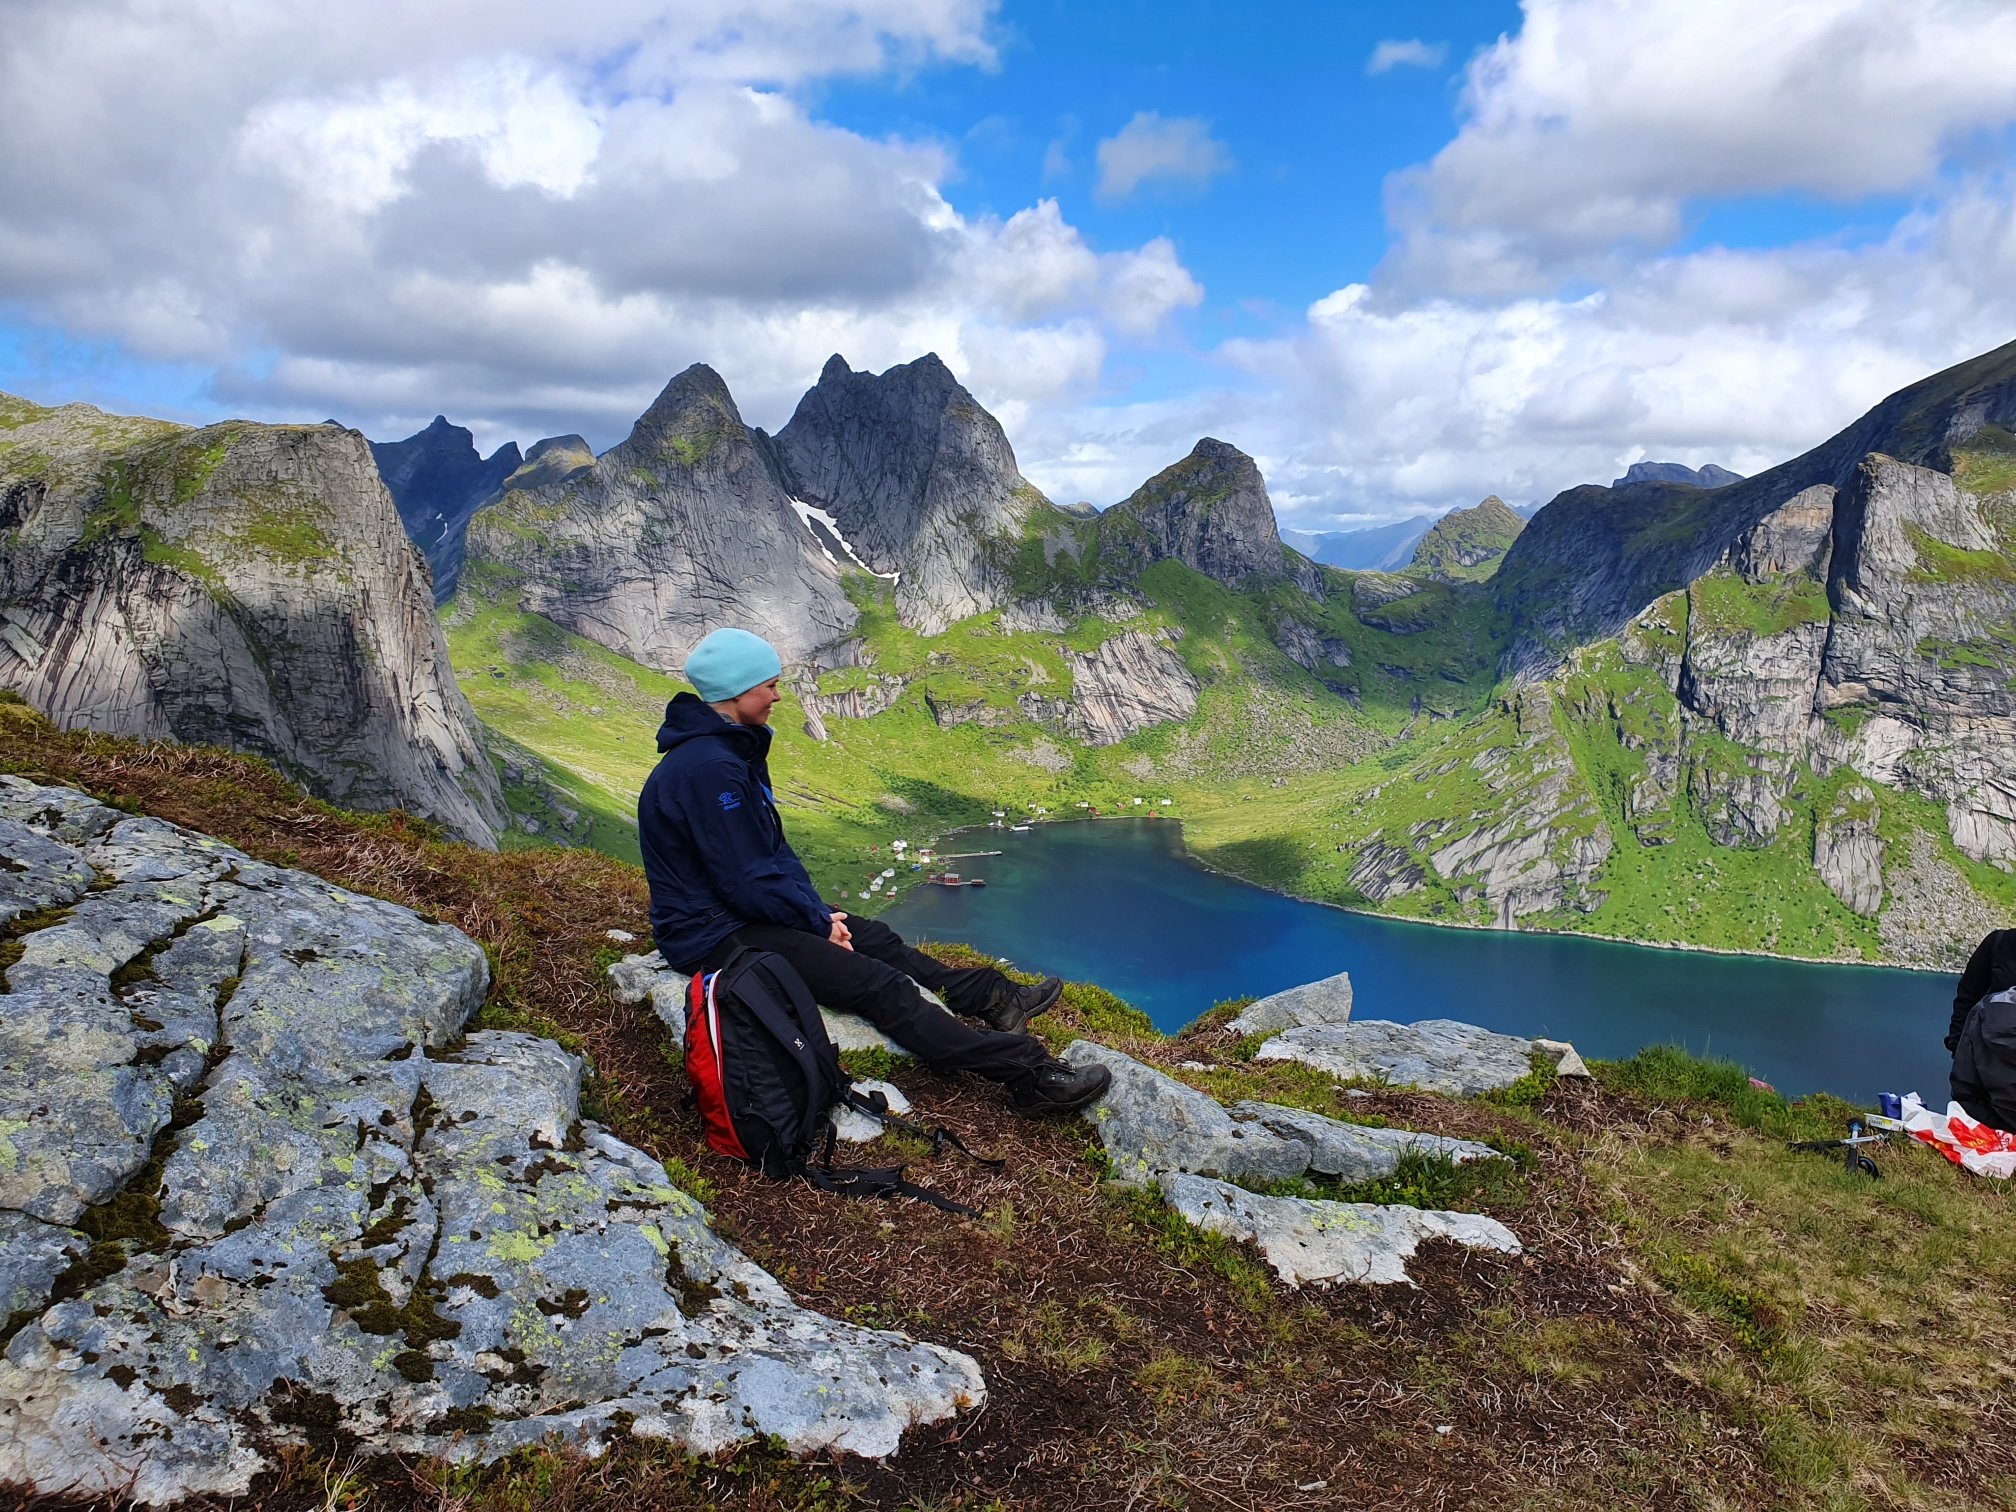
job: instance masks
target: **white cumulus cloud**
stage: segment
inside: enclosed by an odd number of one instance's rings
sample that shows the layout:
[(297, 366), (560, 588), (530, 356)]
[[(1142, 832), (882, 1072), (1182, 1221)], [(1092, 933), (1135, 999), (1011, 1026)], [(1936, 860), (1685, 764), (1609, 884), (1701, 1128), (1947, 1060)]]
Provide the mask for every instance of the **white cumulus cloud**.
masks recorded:
[(1461, 129), (1430, 163), (1396, 179), (1388, 198), (1401, 240), (1393, 272), (1418, 286), (1489, 295), (1539, 287), (1622, 246), (1657, 250), (1683, 231), (1688, 204), (1702, 198), (1801, 192), (1840, 199), (1915, 190), (1935, 180), (1949, 151), (1972, 135), (2016, 122), (2016, 9), (2002, 0), (1810, 0), (1762, 7), (1746, 0), (1524, 0), (1524, 26), (1478, 56), (1466, 71)]
[(0, 178), (0, 313), (148, 358), (209, 369), (217, 403), (254, 416), (341, 418), (390, 437), (445, 411), (490, 442), (573, 429), (613, 441), (671, 373), (697, 360), (719, 367), (754, 423), (780, 424), (830, 352), (878, 368), (937, 349), (989, 404), (1024, 414), (1093, 389), (1113, 342), (1142, 340), (1202, 295), (1167, 241), (1099, 251), (1047, 199), (1004, 218), (962, 215), (941, 192), (957, 166), (943, 145), (850, 132), (815, 116), (807, 87), (838, 75), (995, 62), (990, 0), (621, 0), (562, 9), (534, 0), (359, 0), (342, 7), (287, 0), (246, 7), (233, 0), (72, 0), (13, 8), (0, 61), (0, 118), (11, 122)]
[(1376, 76), (1400, 67), (1440, 68), (1447, 56), (1448, 48), (1444, 42), (1429, 43), (1416, 39), (1386, 39), (1377, 43), (1366, 64), (1366, 74)]
[(1138, 112), (1116, 135), (1100, 140), (1095, 151), (1099, 172), (1095, 193), (1104, 200), (1127, 199), (1145, 184), (1155, 183), (1197, 189), (1234, 166), (1228, 147), (1212, 135), (1208, 122), (1196, 117), (1163, 117), (1155, 112)]

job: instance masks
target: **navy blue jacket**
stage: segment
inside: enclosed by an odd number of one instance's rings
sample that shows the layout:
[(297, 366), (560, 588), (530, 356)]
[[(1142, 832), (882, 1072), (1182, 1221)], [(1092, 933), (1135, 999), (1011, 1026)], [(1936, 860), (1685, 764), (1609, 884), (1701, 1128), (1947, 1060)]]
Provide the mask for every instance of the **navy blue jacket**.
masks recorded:
[(787, 841), (770, 790), (766, 758), (773, 734), (767, 727), (741, 726), (726, 719), (691, 692), (680, 692), (668, 705), (657, 743), (663, 756), (640, 792), (638, 811), (640, 848), (649, 886), (651, 923), (656, 944), (667, 963), (684, 972), (697, 969), (720, 942), (746, 923), (769, 923), (828, 936), (831, 915)]

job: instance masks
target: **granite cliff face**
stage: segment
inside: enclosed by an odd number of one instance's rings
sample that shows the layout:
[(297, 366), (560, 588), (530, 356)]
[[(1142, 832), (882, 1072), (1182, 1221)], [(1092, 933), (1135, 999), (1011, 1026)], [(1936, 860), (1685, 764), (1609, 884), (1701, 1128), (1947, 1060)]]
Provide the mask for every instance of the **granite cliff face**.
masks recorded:
[(896, 604), (902, 623), (932, 635), (959, 619), (1003, 605), (1010, 593), (1002, 559), (1012, 554), (1032, 514), (1059, 514), (1018, 471), (1012, 449), (998, 422), (977, 403), (935, 353), (877, 374), (855, 372), (835, 354), (772, 444), (782, 479), (793, 497), (832, 516), (846, 545), (874, 572), (897, 575)]
[(65, 727), (231, 747), (265, 756), (312, 792), (353, 809), (405, 808), (491, 846), (502, 821), (502, 798), (469, 709), (452, 676), (420, 556), (407, 540), (362, 436), (333, 426), (282, 427), (233, 422), (198, 430), (109, 416), (81, 404), (52, 411), (0, 397), (0, 682)]
[(409, 536), (421, 549), (431, 569), (435, 602), (445, 601), (454, 591), (463, 558), (467, 520), (522, 463), (516, 442), (507, 442), (486, 460), (475, 449), (472, 432), (437, 415), (428, 427), (402, 441), (369, 443), (372, 456)]
[(1231, 588), (1292, 579), (1314, 591), (1320, 582), (1315, 566), (1283, 544), (1264, 482), (1252, 458), (1230, 444), (1208, 437), (1200, 440), (1187, 457), (1155, 475), (1123, 502), (1104, 512), (1097, 521), (1096, 540), (1102, 571), (1136, 572), (1159, 561), (1175, 560)]
[(483, 592), (511, 595), (523, 608), (649, 667), (676, 673), (700, 636), (722, 624), (739, 625), (770, 639), (791, 663), (844, 636), (857, 617), (841, 586), (839, 570), (791, 505), (759, 434), (747, 430), (724, 383), (711, 369), (698, 364), (672, 379), (624, 442), (590, 463), (565, 443), (538, 453), (470, 523), (466, 581), (480, 577)]
[[(1954, 844), (1965, 856), (2007, 867), (2016, 862), (2016, 784), (2009, 757), (2016, 749), (2016, 579), (2007, 532), (2016, 521), (2016, 493), (1968, 493), (1949, 475), (1872, 453), (1840, 490), (1806, 489), (1733, 543), (1723, 563), (1688, 586), (1685, 644), (1672, 676), (1687, 726), (1701, 725), (1745, 750), (1739, 771), (1726, 758), (1694, 760), (1689, 783), (1709, 814), (1711, 835), (1723, 844), (1768, 844), (1784, 820), (1786, 794), (1809, 770), (1823, 774), (1844, 766), (1875, 782), (1942, 803)], [(1845, 827), (1822, 823), (1827, 838), (1815, 842), (1845, 897), (1866, 901), (1872, 888), (1866, 847), (1844, 846), (1870, 814)]]

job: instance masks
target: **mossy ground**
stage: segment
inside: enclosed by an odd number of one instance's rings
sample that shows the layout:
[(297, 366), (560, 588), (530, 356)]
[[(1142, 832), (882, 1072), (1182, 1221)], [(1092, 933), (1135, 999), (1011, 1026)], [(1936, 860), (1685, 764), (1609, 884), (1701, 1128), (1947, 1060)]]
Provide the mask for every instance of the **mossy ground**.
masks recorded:
[(2016, 1356), (2016, 1212), (2009, 1193), (1912, 1146), (1881, 1152), (1883, 1180), (1872, 1183), (1785, 1142), (1835, 1132), (1846, 1110), (1824, 1098), (1790, 1105), (1725, 1067), (1660, 1050), (1598, 1068), (1595, 1085), (1537, 1075), (1495, 1099), (1460, 1101), (1389, 1088), (1342, 1088), (1300, 1066), (1259, 1062), (1222, 1025), (1233, 1004), (1170, 1040), (1109, 993), (1077, 983), (1041, 1026), (1054, 1041), (1093, 1034), (1223, 1097), (1253, 1096), (1494, 1143), (1512, 1157), (1488, 1180), (1420, 1168), (1375, 1195), (1463, 1201), (1510, 1223), (1528, 1250), (1518, 1261), (1429, 1247), (1412, 1264), (1421, 1287), (1285, 1292), (1252, 1250), (1178, 1224), (1152, 1199), (1102, 1188), (1095, 1143), (1081, 1125), (1032, 1125), (1009, 1118), (990, 1089), (899, 1062), (881, 1066), (929, 1119), (1008, 1159), (1000, 1174), (946, 1162), (918, 1174), (987, 1215), (969, 1224), (915, 1205), (848, 1203), (797, 1185), (768, 1183), (707, 1152), (655, 1020), (609, 998), (609, 927), (642, 928), (643, 888), (635, 870), (589, 852), (543, 849), (498, 855), (445, 843), (401, 816), (347, 816), (298, 795), (262, 764), (224, 753), (59, 733), (17, 703), (0, 702), (0, 765), (219, 834), (254, 854), (415, 906), (473, 934), (497, 963), (497, 986), (480, 1022), (557, 1035), (592, 1058), (591, 1111), (706, 1192), (715, 1220), (805, 1303), (829, 1314), (954, 1342), (981, 1360), (991, 1405), (948, 1428), (913, 1430), (893, 1461), (794, 1460), (759, 1445), (710, 1460), (630, 1441), (591, 1461), (552, 1444), (484, 1469), (352, 1456), (325, 1435), (299, 1450), (257, 1489), (262, 1508), (811, 1508), (1328, 1507), (1344, 1494), (1393, 1506), (1979, 1508), (2016, 1496), (2016, 1450), (2005, 1431)]

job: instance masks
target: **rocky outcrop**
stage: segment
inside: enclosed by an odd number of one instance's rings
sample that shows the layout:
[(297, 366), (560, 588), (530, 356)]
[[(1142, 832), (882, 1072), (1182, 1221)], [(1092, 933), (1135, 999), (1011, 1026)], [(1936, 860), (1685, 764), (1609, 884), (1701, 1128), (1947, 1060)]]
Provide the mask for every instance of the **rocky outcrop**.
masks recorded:
[[(1510, 718), (1509, 738), (1478, 751), (1467, 763), (1492, 792), (1493, 804), (1465, 815), (1418, 820), (1404, 835), (1387, 834), (1362, 848), (1351, 873), (1393, 896), (1411, 884), (1419, 859), (1449, 886), (1458, 904), (1481, 907), (1499, 927), (1512, 928), (1523, 916), (1569, 908), (1591, 913), (1606, 895), (1595, 885), (1614, 844), (1607, 824), (1578, 773), (1567, 743), (1555, 723), (1553, 694), (1545, 688), (1525, 688), (1507, 697), (1501, 708)], [(1431, 783), (1446, 764), (1410, 771), (1416, 783)]]
[(1350, 1124), (1302, 1109), (1246, 1100), (1228, 1110), (1235, 1119), (1256, 1123), (1278, 1137), (1308, 1146), (1307, 1169), (1312, 1174), (1349, 1183), (1383, 1179), (1396, 1173), (1402, 1156), (1410, 1152), (1459, 1164), (1476, 1160), (1503, 1158), (1500, 1152), (1480, 1143), (1402, 1129)]
[(1055, 513), (1045, 498), (1021, 476), (1003, 429), (933, 353), (878, 375), (854, 372), (836, 353), (774, 441), (774, 455), (791, 495), (830, 514), (849, 548), (877, 573), (897, 574), (896, 605), (902, 623), (933, 635), (956, 620), (1000, 606), (1012, 597), (1006, 567), (1033, 515)]
[(1088, 745), (1106, 747), (1157, 724), (1188, 719), (1196, 710), (1201, 685), (1182, 660), (1161, 638), (1130, 630), (1108, 640), (1090, 653), (1065, 651), (1065, 658), (1073, 679), (1068, 705), (1036, 694), (1024, 695), (1021, 707), (1033, 718), (1057, 720)]
[(494, 846), (504, 810), (496, 777), (479, 743), (475, 720), (452, 675), (420, 555), (407, 540), (362, 435), (333, 426), (263, 426), (238, 421), (195, 430), (109, 416), (83, 405), (48, 411), (5, 400), (0, 416), (0, 680), (63, 727), (229, 747), (264, 756), (313, 793), (352, 809), (408, 808), (475, 842)]
[(1289, 1197), (1264, 1196), (1218, 1181), (1185, 1173), (1161, 1177), (1160, 1186), (1169, 1208), (1200, 1229), (1254, 1244), (1285, 1285), (1414, 1284), (1404, 1265), (1430, 1237), (1449, 1240), (1469, 1248), (1517, 1256), (1522, 1251), (1517, 1237), (1499, 1221), (1481, 1215)]
[(840, 586), (839, 570), (796, 514), (758, 437), (744, 426), (728, 389), (711, 369), (696, 364), (671, 381), (622, 443), (584, 467), (564, 447), (538, 457), (470, 522), (468, 578), (481, 574), (483, 591), (507, 594), (524, 608), (647, 666), (676, 674), (700, 636), (722, 624), (744, 627), (772, 641), (787, 661), (799, 662), (849, 632), (858, 616)]
[(1308, 1168), (1311, 1150), (1302, 1141), (1281, 1138), (1260, 1124), (1236, 1122), (1215, 1100), (1118, 1051), (1080, 1039), (1067, 1047), (1062, 1057), (1073, 1065), (1103, 1064), (1113, 1073), (1109, 1090), (1082, 1115), (1096, 1126), (1108, 1159), (1110, 1179), (1129, 1185), (1149, 1185), (1160, 1172), (1183, 1171), (1263, 1184), (1295, 1177)]
[[(0, 778), (0, 855), (13, 856), (24, 830), (89, 871), (64, 916), (27, 930), (0, 997), (0, 1274), (17, 1328), (0, 1363), (0, 1482), (60, 1495), (114, 1494), (148, 1504), (240, 1495), (314, 1424), (368, 1450), (486, 1461), (557, 1435), (589, 1451), (625, 1432), (672, 1441), (702, 1455), (766, 1435), (796, 1450), (889, 1454), (910, 1424), (941, 1420), (985, 1397), (979, 1370), (965, 1354), (812, 1314), (723, 1239), (657, 1162), (578, 1116), (582, 1062), (549, 1042), (505, 1031), (463, 1032), (488, 983), (483, 951), (455, 931), (151, 819), (134, 819), (60, 791)], [(101, 1235), (83, 1254), (72, 1221)]]
[(1439, 519), (1417, 545), (1410, 564), (1430, 577), (1445, 582), (1472, 581), (1487, 577), (1525, 527), (1525, 520), (1493, 494), (1472, 508), (1453, 511)]
[(2009, 496), (1990, 499), (1960, 491), (1949, 475), (1877, 455), (1865, 460), (1837, 501), (1828, 590), (1834, 609), (1819, 675), (1817, 704), (1828, 711), (1861, 710), (1871, 714), (1852, 735), (1816, 721), (1815, 738), (1822, 755), (1852, 766), (1866, 777), (1932, 796), (1945, 804), (1952, 837), (1964, 854), (2008, 868), (2016, 863), (2016, 693), (2016, 565), (2012, 565), (2011, 542), (1987, 515), (2010, 522)]
[(1283, 546), (1262, 477), (1252, 458), (1229, 444), (1209, 437), (1200, 440), (1186, 458), (1157, 474), (1123, 502), (1104, 512), (1098, 519), (1096, 541), (1102, 570), (1136, 572), (1161, 560), (1175, 560), (1231, 588), (1292, 578), (1311, 591), (1320, 590), (1320, 574), (1307, 560)]
[(1814, 833), (1813, 864), (1818, 874), (1844, 905), (1856, 913), (1871, 918), (1879, 912), (1883, 899), (1882, 846), (1878, 825), (1881, 810), (1872, 791), (1858, 782), (1843, 789), (1831, 805), (1818, 816)]
[(437, 415), (428, 427), (400, 442), (369, 442), (371, 454), (409, 537), (421, 548), (431, 571), (435, 601), (444, 602), (454, 591), (464, 555), (466, 526), (470, 517), (521, 464), (522, 458), (515, 442), (507, 442), (484, 459), (473, 444), (473, 433)]
[(1885, 904), (1876, 921), (1884, 960), (1946, 972), (1960, 972), (1976, 944), (1992, 930), (2009, 927), (2012, 919), (1977, 893), (1957, 866), (1940, 854), (1937, 842), (1923, 831), (1913, 829), (1902, 847), (1903, 856), (1892, 856), (1885, 875)]
[(1345, 972), (1318, 981), (1302, 984), (1259, 999), (1246, 1006), (1227, 1026), (1229, 1031), (1242, 1035), (1264, 1034), (1299, 1025), (1348, 1022), (1353, 1006), (1353, 991), (1349, 974)]
[[(690, 977), (668, 967), (656, 951), (626, 956), (609, 967), (607, 973), (616, 996), (624, 1003), (648, 1002), (676, 1045), (683, 1045), (685, 1030), (685, 1006)], [(877, 1050), (902, 1059), (911, 1054), (858, 1016), (821, 1006), (820, 1013), (829, 1039), (838, 1050)], [(918, 990), (925, 1000), (944, 1008), (942, 999), (920, 984)]]
[(1480, 1216), (1331, 1200), (1262, 1197), (1232, 1182), (1263, 1186), (1305, 1175), (1348, 1182), (1382, 1179), (1397, 1170), (1403, 1152), (1458, 1162), (1501, 1157), (1487, 1146), (1408, 1131), (1350, 1125), (1299, 1109), (1258, 1102), (1240, 1103), (1228, 1113), (1215, 1100), (1120, 1052), (1082, 1039), (1067, 1047), (1062, 1058), (1075, 1065), (1101, 1064), (1113, 1073), (1109, 1090), (1082, 1115), (1095, 1125), (1109, 1164), (1109, 1179), (1126, 1186), (1158, 1188), (1170, 1209), (1200, 1229), (1254, 1243), (1286, 1285), (1408, 1282), (1404, 1264), (1422, 1239), (1433, 1235), (1516, 1255), (1519, 1242), (1500, 1223)]
[(1530, 1073), (1532, 1057), (1541, 1047), (1532, 1039), (1496, 1033), (1453, 1020), (1437, 1019), (1406, 1025), (1378, 1019), (1292, 1028), (1265, 1041), (1256, 1053), (1256, 1060), (1296, 1060), (1344, 1080), (1363, 1079), (1457, 1096), (1473, 1096), (1510, 1085)]

